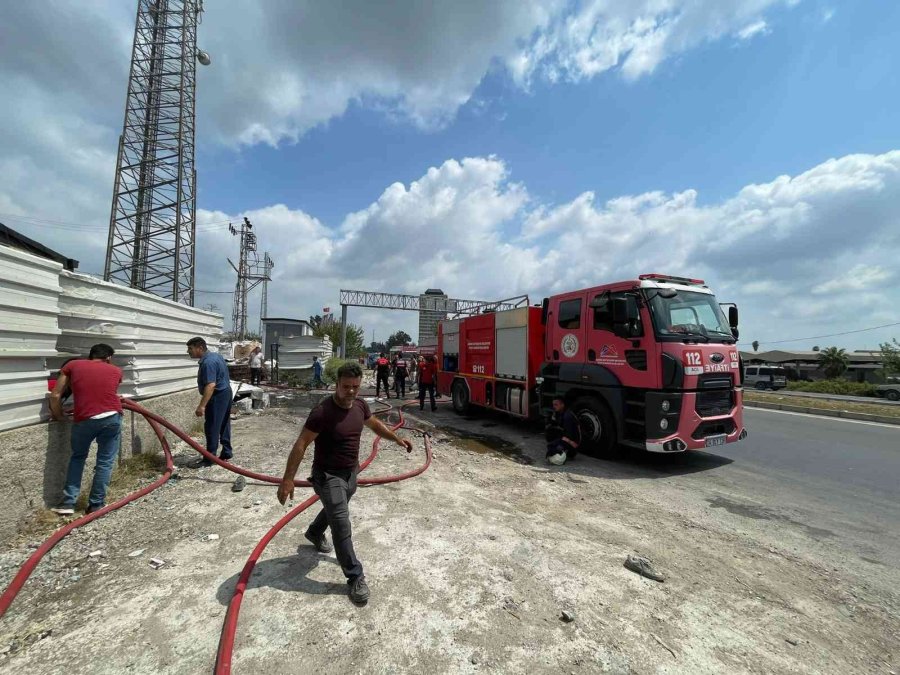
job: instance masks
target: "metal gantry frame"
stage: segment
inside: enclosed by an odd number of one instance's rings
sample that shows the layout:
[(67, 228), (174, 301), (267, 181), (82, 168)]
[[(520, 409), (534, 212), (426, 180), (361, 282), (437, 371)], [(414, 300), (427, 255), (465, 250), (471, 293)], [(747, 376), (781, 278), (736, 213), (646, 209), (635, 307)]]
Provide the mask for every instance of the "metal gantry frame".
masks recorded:
[[(138, 0), (138, 5), (123, 128), (119, 143), (104, 274), (104, 279), (144, 290), (189, 305), (194, 305), (196, 214), (195, 123), (195, 94), (197, 49), (196, 35), (204, 0)], [(208, 64), (208, 55), (201, 54), (201, 61)]]
[(492, 311), (503, 311), (529, 305), (529, 298), (526, 294), (496, 301), (472, 300), (457, 299), (434, 295), (415, 296), (403, 294), (340, 289), (341, 318), (341, 359), (346, 357), (347, 308), (351, 306), (380, 308), (396, 310), (417, 311), (436, 311), (455, 316), (469, 315)]

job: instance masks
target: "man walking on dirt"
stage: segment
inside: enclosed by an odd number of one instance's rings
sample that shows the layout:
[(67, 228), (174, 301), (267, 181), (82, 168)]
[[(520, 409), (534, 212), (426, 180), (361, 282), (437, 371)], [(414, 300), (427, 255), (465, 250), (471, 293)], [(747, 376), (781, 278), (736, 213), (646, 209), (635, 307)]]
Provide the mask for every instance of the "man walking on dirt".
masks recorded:
[[(190, 358), (199, 359), (197, 382), (201, 400), (195, 411), (196, 417), (203, 417), (207, 451), (213, 455), (217, 454), (220, 441), (222, 446), (221, 460), (230, 460), (233, 456), (233, 449), (231, 443), (231, 427), (230, 423), (231, 407), (233, 397), (227, 365), (221, 355), (208, 351), (206, 341), (200, 337), (193, 337), (187, 343)], [(204, 456), (194, 467), (199, 468), (210, 466), (214, 463)]]
[(57, 421), (65, 419), (61, 401), (63, 392), (70, 386), (75, 398), (74, 421), (71, 430), (71, 456), (68, 467), (62, 502), (52, 510), (59, 515), (72, 515), (80, 492), (84, 467), (92, 444), (95, 439), (98, 447), (93, 479), (86, 514), (103, 508), (115, 457), (119, 450), (123, 408), (117, 390), (122, 378), (122, 370), (111, 364), (114, 349), (107, 344), (96, 344), (91, 347), (88, 359), (73, 359), (62, 366), (55, 386), (50, 396), (50, 409), (52, 418)]
[(380, 396), (380, 389), (383, 383), (386, 398), (390, 399), (389, 392), (388, 378), (390, 371), (391, 364), (386, 357), (384, 352), (381, 352), (375, 363), (376, 375), (376, 398)]
[(333, 550), (325, 534), (326, 528), (331, 528), (336, 556), (347, 579), (349, 596), (354, 603), (363, 604), (368, 601), (369, 593), (362, 566), (356, 556), (352, 542), (348, 503), (356, 491), (359, 468), (359, 447), (363, 425), (379, 436), (403, 446), (411, 453), (412, 443), (398, 436), (380, 421), (373, 417), (366, 402), (356, 398), (362, 381), (362, 370), (358, 364), (347, 363), (338, 368), (335, 392), (311, 411), (300, 434), (289, 455), (285, 472), (277, 493), (278, 501), (283, 505), (294, 492), (294, 478), (308, 446), (315, 443), (314, 456), (310, 481), (321, 500), (323, 508), (307, 529), (305, 536), (320, 553), (327, 553)]

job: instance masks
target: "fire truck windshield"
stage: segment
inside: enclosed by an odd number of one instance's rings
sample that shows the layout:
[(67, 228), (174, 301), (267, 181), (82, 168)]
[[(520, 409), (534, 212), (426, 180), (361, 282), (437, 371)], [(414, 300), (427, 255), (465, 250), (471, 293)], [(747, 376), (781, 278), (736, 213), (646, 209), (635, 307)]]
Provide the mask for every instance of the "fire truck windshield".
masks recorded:
[(729, 325), (714, 296), (710, 294), (679, 290), (673, 297), (664, 297), (655, 289), (645, 289), (645, 296), (648, 302), (657, 335), (661, 339), (676, 340), (689, 339), (707, 342), (712, 341), (734, 341)]

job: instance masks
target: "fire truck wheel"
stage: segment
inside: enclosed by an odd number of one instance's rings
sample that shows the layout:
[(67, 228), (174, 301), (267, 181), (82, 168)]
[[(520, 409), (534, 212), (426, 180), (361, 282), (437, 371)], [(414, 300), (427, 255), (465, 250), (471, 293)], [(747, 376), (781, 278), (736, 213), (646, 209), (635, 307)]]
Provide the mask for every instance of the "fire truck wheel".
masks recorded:
[(466, 385), (461, 381), (455, 381), (451, 389), (452, 403), (455, 412), (459, 414), (467, 414), (469, 407), (469, 394)]
[(592, 397), (587, 396), (576, 399), (573, 405), (572, 409), (579, 421), (582, 436), (581, 447), (586, 453), (601, 456), (607, 456), (612, 454), (616, 446), (616, 433), (614, 420), (606, 405)]

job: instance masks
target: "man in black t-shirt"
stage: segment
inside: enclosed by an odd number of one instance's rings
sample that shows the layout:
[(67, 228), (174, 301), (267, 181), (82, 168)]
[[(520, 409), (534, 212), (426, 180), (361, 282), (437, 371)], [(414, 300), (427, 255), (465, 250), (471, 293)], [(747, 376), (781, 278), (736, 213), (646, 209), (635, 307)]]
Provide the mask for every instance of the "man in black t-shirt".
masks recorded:
[(379, 436), (412, 450), (411, 442), (398, 436), (380, 421), (373, 417), (366, 402), (356, 398), (361, 385), (362, 370), (357, 363), (346, 363), (337, 370), (336, 392), (311, 411), (303, 428), (289, 455), (285, 472), (277, 494), (280, 503), (284, 504), (294, 491), (294, 478), (308, 446), (315, 442), (314, 456), (310, 480), (324, 507), (307, 529), (305, 536), (319, 552), (326, 553), (333, 550), (325, 535), (326, 528), (331, 528), (337, 558), (348, 581), (349, 595), (352, 601), (362, 604), (368, 601), (369, 593), (362, 567), (353, 549), (348, 503), (356, 490), (359, 467), (359, 448), (362, 429), (365, 425)]
[(380, 389), (383, 384), (385, 395), (388, 399), (390, 398), (389, 391), (388, 378), (391, 368), (391, 364), (385, 356), (384, 352), (381, 352), (375, 363), (376, 375), (376, 397), (380, 397)]

